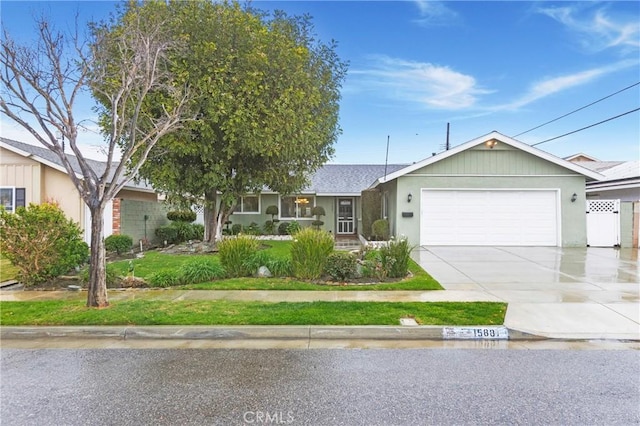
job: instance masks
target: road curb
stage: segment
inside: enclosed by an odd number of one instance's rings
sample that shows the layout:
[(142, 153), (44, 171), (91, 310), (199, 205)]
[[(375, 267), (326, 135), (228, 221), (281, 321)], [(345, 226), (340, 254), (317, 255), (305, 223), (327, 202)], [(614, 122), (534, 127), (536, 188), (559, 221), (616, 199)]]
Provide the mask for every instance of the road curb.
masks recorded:
[[(139, 340), (149, 339), (204, 340), (322, 340), (443, 340), (443, 326), (274, 326), (146, 326), (79, 326), (75, 327), (57, 326), (47, 326), (25, 327), (0, 327), (0, 339), (34, 339), (53, 338)], [(536, 340), (547, 339), (545, 337), (509, 329), (509, 340)], [(474, 339), (475, 340), (495, 340), (490, 338)], [(457, 340), (449, 338), (445, 340)]]

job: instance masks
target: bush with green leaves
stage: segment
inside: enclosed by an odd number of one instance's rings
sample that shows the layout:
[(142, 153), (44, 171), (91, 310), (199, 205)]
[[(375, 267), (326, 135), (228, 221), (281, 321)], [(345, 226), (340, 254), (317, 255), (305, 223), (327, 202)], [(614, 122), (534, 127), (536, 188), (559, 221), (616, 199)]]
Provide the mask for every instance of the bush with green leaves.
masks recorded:
[(169, 244), (179, 244), (191, 240), (204, 240), (204, 226), (201, 224), (194, 224), (186, 222), (174, 221), (168, 225), (162, 226), (156, 229), (155, 233), (157, 238), (162, 242), (166, 241)]
[(379, 219), (374, 221), (372, 225), (372, 238), (376, 240), (386, 241), (389, 240), (390, 234), (389, 222), (385, 219)]
[(19, 270), (18, 279), (27, 286), (34, 285), (66, 273), (71, 269), (86, 262), (89, 255), (89, 249), (87, 245), (82, 239), (82, 232), (77, 224), (65, 216), (63, 211), (55, 204), (49, 203), (44, 203), (39, 205), (31, 204), (27, 207), (18, 207), (14, 213), (7, 212), (4, 208), (0, 206), (0, 252)]
[(388, 270), (388, 276), (392, 278), (403, 278), (407, 276), (410, 256), (413, 247), (410, 246), (406, 237), (404, 237), (397, 240), (390, 240), (388, 244), (380, 248), (380, 253), (383, 258), (389, 258), (393, 259)]
[(168, 220), (173, 221), (185, 222), (190, 223), (195, 221), (197, 217), (196, 213), (191, 210), (179, 210), (177, 211), (169, 211), (166, 216)]
[[(117, 268), (110, 264), (106, 264), (106, 282), (107, 288), (118, 288), (122, 278), (119, 274)], [(86, 286), (88, 284), (90, 276), (89, 271), (90, 266), (84, 266), (80, 271), (78, 275), (81, 283)]]
[(243, 232), (243, 226), (240, 224), (233, 224), (231, 228), (231, 235), (237, 235)]
[(330, 276), (333, 281), (346, 281), (356, 276), (357, 270), (357, 258), (352, 253), (341, 251), (337, 251), (330, 254), (327, 258), (325, 266), (325, 273)]
[(263, 228), (266, 235), (273, 235), (275, 234), (277, 229), (276, 224), (276, 223), (271, 220), (267, 220), (265, 223)]
[(295, 277), (302, 279), (318, 279), (323, 273), (327, 258), (334, 248), (334, 237), (328, 232), (307, 227), (294, 234), (294, 239), (291, 245), (291, 258), (293, 273)]
[(293, 221), (287, 225), (287, 231), (289, 235), (293, 235), (300, 231), (302, 229), (300, 224), (296, 221)]
[(229, 277), (241, 277), (250, 276), (254, 273), (251, 265), (247, 265), (247, 259), (250, 259), (257, 251), (259, 247), (259, 243), (253, 236), (245, 235), (238, 235), (238, 236), (226, 238), (218, 243), (218, 253), (221, 263)]
[(133, 241), (131, 237), (123, 234), (119, 235), (109, 235), (105, 240), (105, 247), (106, 251), (111, 252), (116, 252), (118, 255), (129, 252), (133, 246)]
[(250, 235), (255, 235), (255, 236), (263, 234), (259, 226), (256, 222), (251, 222), (249, 226), (245, 228), (244, 229), (244, 233), (246, 233)]
[(268, 206), (265, 212), (265, 214), (271, 215), (272, 219), (270, 220), (274, 223), (277, 223), (278, 221), (277, 217), (279, 213), (279, 211), (278, 206), (274, 205), (269, 205), (271, 206)]
[(372, 277), (382, 281), (386, 280), (389, 277), (395, 261), (388, 251), (384, 251), (380, 249), (367, 249), (362, 256), (362, 275), (365, 277)]
[(176, 270), (163, 270), (155, 273), (148, 277), (147, 281), (150, 287), (156, 287), (163, 288), (170, 287), (183, 284), (184, 282), (182, 274)]
[(185, 284), (194, 284), (201, 283), (223, 278), (226, 276), (226, 272), (223, 266), (211, 259), (204, 259), (199, 259), (189, 260), (180, 267), (178, 272), (181, 279)]
[(278, 234), (281, 235), (289, 235), (289, 222), (280, 222), (278, 226)]

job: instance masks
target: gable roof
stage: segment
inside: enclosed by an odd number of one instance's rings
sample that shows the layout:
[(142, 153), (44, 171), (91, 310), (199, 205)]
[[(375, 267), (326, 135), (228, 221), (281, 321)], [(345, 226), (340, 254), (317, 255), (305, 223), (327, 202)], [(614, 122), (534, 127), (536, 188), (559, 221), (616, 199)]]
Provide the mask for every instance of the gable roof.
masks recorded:
[[(0, 137), (0, 147), (4, 148), (24, 157), (32, 159), (48, 166), (63, 173), (68, 174), (59, 157), (52, 151), (42, 146), (34, 145)], [(90, 159), (86, 159), (87, 163), (94, 171), (98, 175), (103, 174), (106, 169), (106, 162)], [(150, 186), (143, 182), (137, 183), (131, 181), (126, 184), (124, 188), (148, 192), (155, 192)], [(76, 155), (66, 154), (67, 158), (78, 178), (83, 179), (82, 173)], [(114, 162), (114, 167), (118, 164)]]
[(582, 175), (588, 178), (588, 180), (600, 180), (604, 177), (596, 172), (583, 167), (577, 164), (560, 158), (514, 139), (495, 131), (488, 134), (472, 140), (430, 157), (417, 162), (388, 175), (385, 180), (384, 176), (380, 178), (371, 186), (374, 187), (382, 183), (388, 182), (402, 176), (429, 165), (453, 156), (461, 152), (489, 141), (494, 140), (511, 146)]

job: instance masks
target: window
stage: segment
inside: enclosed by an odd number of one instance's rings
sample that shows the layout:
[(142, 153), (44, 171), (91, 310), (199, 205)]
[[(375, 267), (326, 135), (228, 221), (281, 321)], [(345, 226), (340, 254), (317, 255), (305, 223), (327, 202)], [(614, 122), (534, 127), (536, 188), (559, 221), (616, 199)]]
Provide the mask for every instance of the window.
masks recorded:
[(234, 211), (234, 214), (243, 213), (259, 213), (260, 211), (259, 195), (248, 195), (241, 197), (240, 201), (238, 205)]
[(0, 187), (0, 203), (6, 210), (10, 212), (14, 212), (16, 207), (24, 207), (25, 203), (26, 193), (25, 188), (5, 187)]
[(315, 196), (284, 196), (280, 198), (280, 216), (284, 219), (312, 219), (313, 217), (311, 211), (315, 205)]
[(383, 192), (382, 203), (382, 218), (384, 219), (388, 219), (389, 213), (389, 195), (388, 191)]

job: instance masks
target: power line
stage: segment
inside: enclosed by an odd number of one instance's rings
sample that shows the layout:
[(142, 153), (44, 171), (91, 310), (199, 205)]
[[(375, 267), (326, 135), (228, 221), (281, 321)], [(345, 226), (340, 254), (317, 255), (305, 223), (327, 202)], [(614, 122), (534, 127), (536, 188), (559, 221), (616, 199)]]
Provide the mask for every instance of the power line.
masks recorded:
[(512, 137), (514, 138), (527, 133), (568, 116), (591, 106), (602, 101), (618, 94), (635, 86), (640, 85), (640, 81), (635, 83), (609, 95), (595, 101), (589, 104), (549, 121), (518, 134)]
[(532, 146), (540, 145), (540, 144), (548, 142), (570, 135), (581, 131), (604, 123), (640, 110), (640, 106), (639, 108), (634, 109), (618, 115), (590, 125), (570, 132), (566, 133), (562, 135), (545, 140), (531, 145)]

